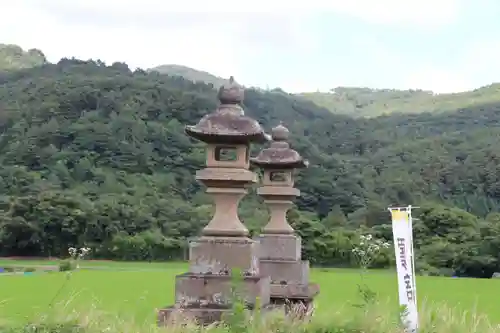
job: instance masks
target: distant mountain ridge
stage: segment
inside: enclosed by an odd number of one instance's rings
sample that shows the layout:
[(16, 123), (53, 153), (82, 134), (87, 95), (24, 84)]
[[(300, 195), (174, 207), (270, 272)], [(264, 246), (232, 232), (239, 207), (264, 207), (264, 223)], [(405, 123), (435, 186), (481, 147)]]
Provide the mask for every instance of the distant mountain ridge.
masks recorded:
[(47, 60), (43, 52), (37, 49), (30, 49), (26, 51), (19, 46), (12, 44), (0, 44), (0, 71), (7, 71), (34, 67), (43, 65), (47, 63)]
[[(494, 84), (467, 92), (446, 94), (436, 94), (431, 91), (419, 90), (375, 89), (360, 87), (337, 87), (328, 92), (307, 92), (295, 94), (297, 96), (312, 101), (317, 105), (325, 108), (336, 114), (342, 114), (354, 117), (374, 117), (396, 113), (407, 114), (415, 114), (427, 112), (435, 113), (452, 111), (462, 108), (491, 103), (500, 102), (500, 84)], [(186, 66), (176, 65), (162, 65), (151, 69), (163, 74), (183, 77), (192, 81), (200, 81), (213, 84), (217, 88), (228, 81), (204, 71), (200, 71)]]
[(458, 93), (440, 94), (436, 94), (431, 91), (415, 90), (378, 89), (362, 88), (340, 87), (333, 89), (328, 93), (320, 92), (302, 93), (297, 95), (312, 101), (319, 106), (324, 107), (337, 114), (344, 114), (355, 117), (373, 117), (397, 113), (408, 114), (415, 114), (427, 112), (435, 113), (453, 111), (463, 108), (485, 104), (500, 102), (500, 83), (496, 83), (470, 91)]
[(225, 79), (204, 71), (194, 69), (186, 66), (173, 64), (169, 64), (167, 65), (161, 65), (150, 69), (149, 71), (154, 71), (172, 76), (180, 76), (191, 81), (195, 82), (199, 81), (212, 84), (216, 89), (228, 82), (228, 79)]
[[(326, 109), (335, 114), (342, 114), (357, 118), (362, 117), (374, 117), (398, 113), (405, 114), (415, 114), (427, 112), (434, 113), (453, 111), (464, 108), (500, 102), (500, 83), (496, 83), (474, 90), (460, 93), (444, 94), (435, 94), (431, 91), (415, 90), (375, 89), (359, 87), (337, 87), (328, 92), (305, 92), (294, 95), (299, 98), (311, 101), (317, 105)], [(35, 49), (24, 50), (18, 45), (0, 43), (0, 72), (36, 67), (49, 63), (42, 51)], [(228, 79), (217, 76), (208, 72), (177, 64), (167, 64), (154, 67), (148, 70), (172, 76), (179, 76), (194, 82), (202, 82), (210, 84), (216, 89), (228, 81)], [(283, 91), (280, 89), (273, 89), (277, 91)]]

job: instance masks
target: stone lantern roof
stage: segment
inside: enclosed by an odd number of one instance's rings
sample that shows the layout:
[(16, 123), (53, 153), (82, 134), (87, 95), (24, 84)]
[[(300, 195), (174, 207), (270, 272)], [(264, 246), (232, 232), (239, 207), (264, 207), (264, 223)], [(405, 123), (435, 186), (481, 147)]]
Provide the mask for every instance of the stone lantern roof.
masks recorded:
[(244, 99), (244, 88), (239, 85), (235, 82), (232, 76), (228, 83), (220, 87), (218, 97), (220, 104), (214, 113), (206, 115), (194, 126), (186, 126), (185, 132), (190, 136), (206, 143), (233, 144), (246, 144), (251, 142), (262, 143), (269, 141), (270, 137), (265, 132), (257, 121), (244, 115), (244, 111), (241, 105)]
[(308, 161), (303, 159), (301, 155), (290, 147), (287, 141), (289, 136), (289, 130), (281, 124), (272, 129), (272, 142), (269, 148), (265, 148), (259, 153), (257, 157), (251, 159), (252, 164), (262, 168), (275, 169), (289, 169), (304, 168), (308, 166)]

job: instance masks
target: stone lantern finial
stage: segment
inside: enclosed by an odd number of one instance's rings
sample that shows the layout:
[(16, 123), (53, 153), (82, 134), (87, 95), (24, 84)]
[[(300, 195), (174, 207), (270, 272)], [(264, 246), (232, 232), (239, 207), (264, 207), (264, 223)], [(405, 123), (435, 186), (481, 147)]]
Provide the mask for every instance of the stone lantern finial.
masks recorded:
[(271, 133), (272, 135), (272, 140), (275, 141), (287, 141), (289, 136), (289, 130), (284, 126), (283, 125), (281, 121), (280, 124), (272, 129)]
[(244, 88), (236, 83), (234, 79), (220, 87), (217, 95), (220, 103), (215, 112), (206, 115), (194, 126), (186, 126), (185, 130), (186, 134), (208, 144), (241, 145), (247, 145), (251, 143), (265, 143), (270, 139), (257, 121), (244, 115), (244, 111), (240, 104), (244, 101)]
[(228, 83), (223, 84), (219, 89), (218, 94), (218, 98), (221, 104), (239, 104), (243, 102), (244, 98), (244, 88), (235, 82), (233, 75), (231, 76)]

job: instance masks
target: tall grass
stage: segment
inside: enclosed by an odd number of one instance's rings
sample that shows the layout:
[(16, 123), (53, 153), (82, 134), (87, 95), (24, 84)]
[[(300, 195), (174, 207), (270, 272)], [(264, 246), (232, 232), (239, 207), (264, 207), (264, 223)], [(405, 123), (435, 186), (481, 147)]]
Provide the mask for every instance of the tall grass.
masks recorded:
[[(288, 333), (404, 333), (399, 324), (399, 313), (390, 310), (386, 304), (377, 303), (368, 305), (359, 311), (353, 312), (351, 308), (347, 311), (340, 310), (315, 315), (308, 320), (297, 320), (292, 317), (286, 317), (280, 312), (269, 313), (263, 316), (254, 314), (234, 314), (229, 316), (225, 323), (203, 327), (199, 327), (192, 323), (166, 327), (159, 327), (149, 322), (137, 322), (130, 318), (117, 316), (116, 314), (100, 311), (95, 307), (88, 308), (83, 311), (71, 308), (70, 302), (59, 304), (48, 313), (40, 316), (27, 325), (9, 323), (7, 318), (0, 318), (0, 332), (5, 333), (127, 333), (155, 333), (160, 332), (183, 333), (269, 333), (273, 332)], [(487, 318), (472, 312), (459, 312), (446, 305), (432, 305), (426, 304), (420, 310), (420, 326), (419, 333), (500, 333), (500, 326), (490, 324)]]
[[(143, 332), (204, 333), (268, 333), (402, 333), (395, 301), (395, 275), (381, 272), (359, 275), (355, 270), (312, 270), (314, 280), (324, 288), (315, 302), (320, 310), (309, 320), (303, 321), (284, 316), (278, 312), (261, 316), (256, 313), (250, 315), (236, 306), (225, 323), (202, 328), (191, 323), (163, 328), (159, 328), (152, 322), (153, 308), (173, 298), (174, 286), (164, 282), (174, 280), (174, 275), (185, 271), (184, 264), (174, 267), (164, 264), (162, 270), (96, 271), (81, 271), (47, 274), (28, 277), (8, 276), (2, 277), (0, 292), (0, 333), (112, 333)], [(499, 281), (489, 280), (454, 279), (419, 277), (420, 291), (429, 301), (420, 303), (420, 333), (500, 333), (500, 326), (492, 324), (485, 316), (479, 315), (472, 304), (481, 305), (480, 310), (489, 314), (491, 319), (497, 322), (499, 310), (495, 291)], [(356, 292), (356, 285), (361, 292), (357, 296), (358, 302), (353, 302)], [(441, 299), (457, 307), (435, 302)], [(386, 303), (376, 295), (387, 295)], [(373, 286), (377, 293), (373, 293), (369, 286)], [(469, 311), (463, 309), (474, 308)]]

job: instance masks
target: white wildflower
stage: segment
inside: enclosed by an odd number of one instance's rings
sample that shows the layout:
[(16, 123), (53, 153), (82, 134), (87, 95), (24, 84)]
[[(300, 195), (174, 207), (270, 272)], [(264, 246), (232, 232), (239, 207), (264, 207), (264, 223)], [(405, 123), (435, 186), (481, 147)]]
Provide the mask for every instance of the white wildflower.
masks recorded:
[(69, 255), (72, 257), (74, 257), (76, 255), (77, 251), (77, 249), (73, 247), (70, 247), (68, 250)]
[(78, 261), (83, 259), (90, 253), (91, 249), (87, 247), (83, 247), (78, 249), (73, 247), (68, 248), (68, 250), (70, 257), (70, 259), (69, 259), (76, 269), (80, 268)]
[(79, 258), (79, 259), (83, 259), (90, 251), (91, 249), (87, 247), (84, 247), (80, 249)]
[(352, 249), (352, 253), (354, 254), (362, 268), (367, 268), (369, 265), (377, 255), (380, 252), (384, 249), (388, 248), (391, 245), (387, 242), (382, 241), (384, 240), (374, 238), (371, 234), (366, 235), (360, 235), (359, 239), (360, 239), (359, 243)]

